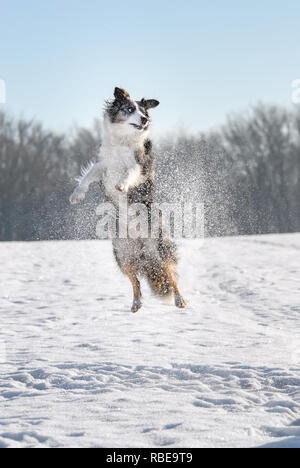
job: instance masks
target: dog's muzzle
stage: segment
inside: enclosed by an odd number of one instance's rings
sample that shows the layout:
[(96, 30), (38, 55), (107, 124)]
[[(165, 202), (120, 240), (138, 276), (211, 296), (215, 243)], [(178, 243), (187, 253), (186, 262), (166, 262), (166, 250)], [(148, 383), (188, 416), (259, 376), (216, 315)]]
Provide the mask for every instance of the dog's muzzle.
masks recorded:
[(141, 131), (143, 131), (147, 130), (147, 129), (149, 125), (149, 122), (148, 119), (144, 125), (139, 125), (132, 123), (130, 125), (137, 129)]

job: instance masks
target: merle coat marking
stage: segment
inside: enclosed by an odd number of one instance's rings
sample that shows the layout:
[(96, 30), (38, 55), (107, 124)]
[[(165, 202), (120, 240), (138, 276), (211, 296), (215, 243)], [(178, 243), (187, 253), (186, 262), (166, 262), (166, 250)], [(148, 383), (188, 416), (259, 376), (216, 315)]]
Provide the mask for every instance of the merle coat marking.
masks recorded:
[[(69, 199), (72, 204), (78, 203), (84, 199), (91, 183), (101, 181), (104, 185), (107, 197), (118, 208), (120, 197), (127, 200), (128, 204), (141, 203), (147, 207), (148, 218), (151, 214), (151, 209), (155, 179), (155, 165), (149, 133), (151, 121), (149, 110), (158, 106), (159, 102), (155, 99), (135, 101), (131, 98), (128, 92), (120, 88), (115, 88), (113, 101), (106, 101), (103, 122), (103, 140), (97, 162), (84, 171), (77, 187)], [(163, 237), (161, 231), (158, 239), (113, 239), (113, 249), (116, 260), (122, 272), (128, 276), (132, 284), (134, 296), (132, 312), (136, 312), (142, 307), (139, 277), (145, 277), (156, 294), (174, 298), (177, 307), (184, 308), (186, 304), (178, 288), (176, 270), (177, 256), (175, 243)]]

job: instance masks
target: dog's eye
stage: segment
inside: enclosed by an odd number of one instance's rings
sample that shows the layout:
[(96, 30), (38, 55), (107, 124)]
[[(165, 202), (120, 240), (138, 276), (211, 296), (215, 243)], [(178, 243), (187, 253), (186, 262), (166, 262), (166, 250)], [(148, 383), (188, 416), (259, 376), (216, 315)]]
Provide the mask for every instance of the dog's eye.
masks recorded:
[(134, 112), (135, 110), (135, 108), (134, 107), (130, 107), (129, 109), (128, 107), (128, 111), (130, 114)]

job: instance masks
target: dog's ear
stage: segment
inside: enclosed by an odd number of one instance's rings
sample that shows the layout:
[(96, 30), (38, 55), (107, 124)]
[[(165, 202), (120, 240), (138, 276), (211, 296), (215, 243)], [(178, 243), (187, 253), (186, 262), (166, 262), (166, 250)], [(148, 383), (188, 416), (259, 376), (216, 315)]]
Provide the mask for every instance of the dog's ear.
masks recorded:
[(154, 99), (146, 100), (147, 99), (142, 99), (142, 103), (145, 108), (147, 109), (151, 109), (157, 107), (160, 103), (160, 102)]
[(124, 89), (122, 88), (116, 87), (114, 91), (114, 95), (115, 99), (121, 101), (126, 99), (130, 97), (129, 93)]

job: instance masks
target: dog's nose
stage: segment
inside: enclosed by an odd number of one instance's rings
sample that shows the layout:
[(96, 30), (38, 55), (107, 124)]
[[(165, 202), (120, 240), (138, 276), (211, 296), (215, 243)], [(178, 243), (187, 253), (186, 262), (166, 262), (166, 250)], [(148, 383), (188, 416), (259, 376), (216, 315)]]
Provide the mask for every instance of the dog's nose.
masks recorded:
[(148, 121), (148, 119), (144, 117), (141, 117), (141, 121), (142, 125), (146, 125), (146, 124)]

